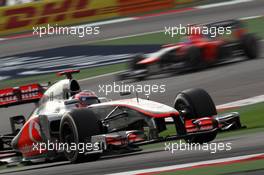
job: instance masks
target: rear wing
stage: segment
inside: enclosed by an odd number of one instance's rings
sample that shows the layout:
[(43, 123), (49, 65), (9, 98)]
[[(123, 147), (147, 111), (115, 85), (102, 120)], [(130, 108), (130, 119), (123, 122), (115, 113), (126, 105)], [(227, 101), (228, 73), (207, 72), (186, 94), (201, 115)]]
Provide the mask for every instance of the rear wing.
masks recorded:
[(31, 103), (38, 102), (42, 97), (44, 93), (44, 89), (41, 85), (37, 84), (28, 84), (30, 85), (26, 85), (18, 87), (2, 89), (0, 91), (0, 108), (5, 107), (13, 106), (27, 103)]
[(79, 73), (80, 71), (81, 70), (76, 70), (72, 69), (74, 70), (67, 70), (60, 72), (57, 73), (57, 76), (61, 76), (65, 75), (67, 79), (72, 79), (72, 77), (73, 79), (72, 74)]

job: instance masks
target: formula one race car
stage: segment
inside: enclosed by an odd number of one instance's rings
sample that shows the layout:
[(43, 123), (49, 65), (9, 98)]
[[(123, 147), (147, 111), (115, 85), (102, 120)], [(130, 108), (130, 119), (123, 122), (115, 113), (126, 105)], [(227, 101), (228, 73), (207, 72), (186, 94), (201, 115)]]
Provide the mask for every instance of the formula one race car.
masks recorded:
[[(67, 79), (61, 80), (51, 86), (44, 91), (40, 85), (30, 85), (6, 89), (0, 91), (0, 106), (5, 107), (38, 101), (36, 106), (26, 123), (23, 115), (14, 119), (16, 124), (24, 124), (20, 130), (13, 129), (13, 135), (1, 136), (1, 142), (7, 145), (11, 145), (13, 150), (20, 153), (25, 160), (32, 161), (41, 159), (44, 160), (55, 160), (59, 157), (63, 157), (74, 163), (89, 160), (96, 160), (103, 154), (124, 150), (129, 151), (139, 151), (138, 146), (148, 144), (179, 139), (184, 139), (188, 142), (202, 143), (209, 142), (215, 139), (220, 126), (221, 118), (214, 118), (218, 115), (213, 101), (207, 92), (201, 89), (191, 89), (180, 92), (176, 96), (173, 107), (149, 100), (138, 98), (134, 98), (112, 101), (102, 102), (92, 91), (81, 91), (80, 87), (77, 81), (73, 79), (71, 74), (79, 71), (72, 70), (59, 73), (59, 75), (66, 75)], [(163, 137), (159, 134), (166, 129), (165, 118), (172, 118), (175, 126), (175, 133), (169, 136)], [(91, 144), (80, 151), (80, 144), (84, 145)], [(127, 95), (131, 93), (122, 91), (121, 95)]]
[[(183, 70), (195, 70), (221, 62), (226, 61), (235, 56), (239, 56), (243, 55), (250, 59), (258, 58), (258, 40), (255, 35), (246, 31), (241, 21), (237, 20), (227, 20), (203, 25), (201, 26), (191, 26), (194, 31), (189, 36), (184, 37), (184, 41), (175, 44), (163, 45), (159, 51), (148, 54), (138, 55), (133, 58), (129, 64), (129, 70), (118, 75), (118, 79), (122, 80), (132, 78), (140, 80), (152, 75), (159, 74), (162, 72), (167, 72)], [(197, 28), (202, 30), (202, 27), (219, 29), (220, 27), (224, 29), (228, 27), (230, 28), (230, 35), (212, 35), (211, 33), (207, 34), (196, 32)]]

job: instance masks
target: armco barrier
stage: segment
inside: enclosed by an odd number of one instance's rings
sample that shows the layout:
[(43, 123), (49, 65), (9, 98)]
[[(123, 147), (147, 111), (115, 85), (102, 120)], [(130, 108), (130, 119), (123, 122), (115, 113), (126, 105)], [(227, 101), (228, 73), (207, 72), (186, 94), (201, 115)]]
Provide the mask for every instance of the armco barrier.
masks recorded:
[(47, 0), (45, 1), (40, 1), (26, 4), (0, 8), (0, 35), (5, 35), (9, 34), (22, 32), (27, 31), (31, 31), (33, 27), (40, 26), (44, 26), (48, 24), (52, 25), (57, 24), (62, 26), (82, 23), (101, 20), (129, 15), (135, 15), (138, 13), (174, 7), (174, 0)]

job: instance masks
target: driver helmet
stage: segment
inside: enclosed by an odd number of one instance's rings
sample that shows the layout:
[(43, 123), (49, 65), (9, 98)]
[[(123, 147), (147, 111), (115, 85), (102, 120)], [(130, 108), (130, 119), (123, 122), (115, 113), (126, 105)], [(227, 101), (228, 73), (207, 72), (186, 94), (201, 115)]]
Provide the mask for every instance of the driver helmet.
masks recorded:
[(73, 99), (76, 99), (80, 102), (77, 105), (77, 107), (86, 107), (90, 105), (100, 103), (100, 101), (95, 93), (91, 91), (82, 91), (78, 93), (73, 96)]
[(189, 32), (190, 32), (188, 36), (189, 40), (193, 42), (194, 40), (194, 42), (199, 41), (202, 37), (203, 36), (202, 32), (202, 28), (203, 27), (199, 26), (191, 25), (193, 26), (189, 26)]

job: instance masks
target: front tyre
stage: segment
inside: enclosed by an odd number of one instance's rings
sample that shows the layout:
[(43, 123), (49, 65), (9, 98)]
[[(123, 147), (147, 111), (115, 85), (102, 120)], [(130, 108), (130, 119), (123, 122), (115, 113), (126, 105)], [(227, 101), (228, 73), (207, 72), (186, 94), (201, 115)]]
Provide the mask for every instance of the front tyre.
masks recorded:
[(205, 90), (197, 88), (192, 88), (194, 89), (188, 89), (181, 92), (176, 96), (174, 103), (174, 108), (178, 110), (179, 111), (184, 111), (185, 114), (188, 119), (194, 119), (211, 116), (216, 115), (217, 113), (215, 105), (211, 97), (210, 96)]
[(259, 48), (258, 41), (255, 35), (251, 34), (247, 34), (243, 36), (241, 40), (241, 46), (243, 51), (245, 55), (248, 59), (254, 59), (258, 57), (259, 52)]
[[(174, 108), (183, 114), (184, 120), (196, 119), (206, 117), (210, 117), (216, 115), (217, 113), (215, 105), (212, 99), (208, 93), (205, 90), (197, 88), (193, 88), (193, 89), (184, 90), (177, 95), (174, 104)], [(185, 141), (188, 143), (206, 143), (211, 141), (214, 140), (217, 134), (217, 130), (209, 133), (204, 133), (186, 138)], [(218, 127), (218, 122), (214, 119), (213, 118), (214, 124), (214, 128)]]
[(60, 142), (68, 145), (67, 149), (63, 150), (65, 157), (72, 163), (78, 163), (86, 161), (94, 161), (100, 158), (100, 154), (91, 154), (87, 156), (85, 155), (85, 151), (76, 149), (70, 149), (70, 145), (71, 145), (75, 144), (78, 149), (78, 144), (90, 144), (92, 135), (97, 135), (102, 133), (102, 127), (100, 122), (96, 115), (91, 111), (88, 109), (78, 109), (67, 113), (63, 116), (60, 125)]

